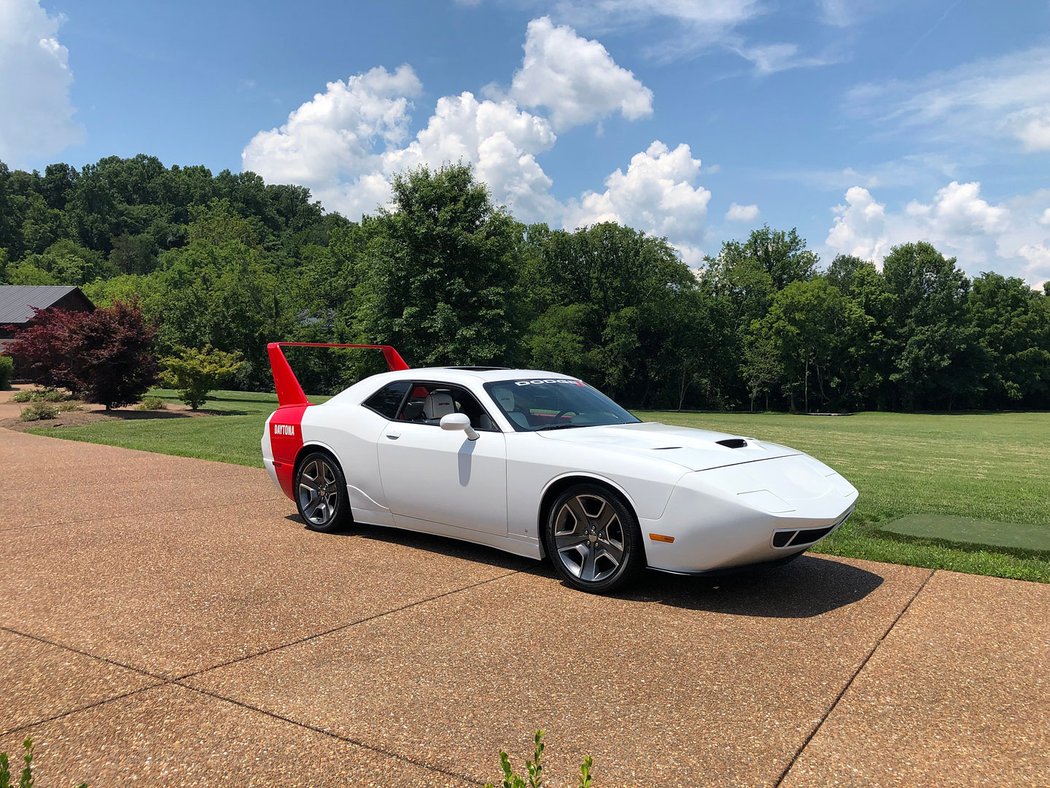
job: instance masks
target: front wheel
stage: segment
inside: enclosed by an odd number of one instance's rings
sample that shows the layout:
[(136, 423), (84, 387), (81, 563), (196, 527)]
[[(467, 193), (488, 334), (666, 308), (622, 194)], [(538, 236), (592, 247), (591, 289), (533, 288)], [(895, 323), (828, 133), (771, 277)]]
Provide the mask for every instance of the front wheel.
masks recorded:
[(299, 513), (310, 529), (321, 532), (329, 533), (337, 530), (351, 520), (347, 484), (339, 465), (330, 455), (320, 452), (313, 452), (304, 457), (298, 467), (295, 478), (296, 502)]
[(607, 593), (623, 586), (646, 564), (638, 520), (620, 498), (604, 487), (592, 484), (579, 484), (569, 488), (556, 499), (549, 513), (545, 531), (548, 552), (556, 571), (570, 586), (592, 593)]

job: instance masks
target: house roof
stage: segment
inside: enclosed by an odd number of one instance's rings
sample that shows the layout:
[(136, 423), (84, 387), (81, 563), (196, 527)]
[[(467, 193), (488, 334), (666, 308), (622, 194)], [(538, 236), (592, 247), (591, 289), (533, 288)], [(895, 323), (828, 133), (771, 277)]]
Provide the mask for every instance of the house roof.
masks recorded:
[(0, 326), (7, 324), (24, 324), (32, 318), (34, 308), (45, 309), (54, 305), (74, 293), (79, 295), (79, 299), (90, 305), (90, 301), (74, 286), (40, 286), (0, 285)]

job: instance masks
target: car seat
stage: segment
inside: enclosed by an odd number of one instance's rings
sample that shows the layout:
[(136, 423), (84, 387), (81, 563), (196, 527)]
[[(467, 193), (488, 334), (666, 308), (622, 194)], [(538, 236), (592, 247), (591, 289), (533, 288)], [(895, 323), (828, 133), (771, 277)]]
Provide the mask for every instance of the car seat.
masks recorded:
[(513, 390), (505, 387), (498, 387), (493, 390), (493, 395), (510, 420), (516, 425), (529, 430), (531, 426), (526, 415), (517, 409), (516, 401)]
[(455, 404), (452, 396), (450, 392), (445, 390), (438, 390), (430, 393), (425, 399), (423, 405), (423, 410), (424, 416), (428, 422), (438, 423), (442, 417), (456, 412)]

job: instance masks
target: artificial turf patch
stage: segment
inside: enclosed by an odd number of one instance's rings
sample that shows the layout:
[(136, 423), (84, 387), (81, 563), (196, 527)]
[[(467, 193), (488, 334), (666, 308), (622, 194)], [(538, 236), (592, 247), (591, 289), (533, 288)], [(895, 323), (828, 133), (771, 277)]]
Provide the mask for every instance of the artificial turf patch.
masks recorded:
[(1046, 525), (1011, 523), (982, 520), (956, 516), (925, 514), (912, 514), (887, 523), (878, 523), (877, 530), (912, 537), (934, 539), (951, 542), (1041, 552), (1050, 552), (1050, 526)]

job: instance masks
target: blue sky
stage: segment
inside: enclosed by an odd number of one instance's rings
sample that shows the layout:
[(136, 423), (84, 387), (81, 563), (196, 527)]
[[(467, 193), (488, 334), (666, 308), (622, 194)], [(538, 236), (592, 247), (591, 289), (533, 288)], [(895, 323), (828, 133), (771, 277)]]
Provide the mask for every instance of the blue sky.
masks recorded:
[(780, 0), (430, 0), (379, 2), (180, 2), (0, 0), (0, 158), (13, 167), (38, 168), (60, 159), (80, 166), (107, 155), (154, 154), (166, 163), (255, 170), (271, 181), (307, 184), (327, 207), (356, 218), (387, 200), (390, 175), (404, 167), (462, 159), (472, 162), (497, 199), (521, 219), (568, 227), (611, 218), (669, 238), (691, 265), (757, 226), (797, 227), (826, 262), (842, 251), (879, 261), (898, 242), (929, 239), (971, 274), (992, 269), (1039, 284), (1050, 275), (1050, 3), (1021, 0), (995, 4), (949, 0)]

